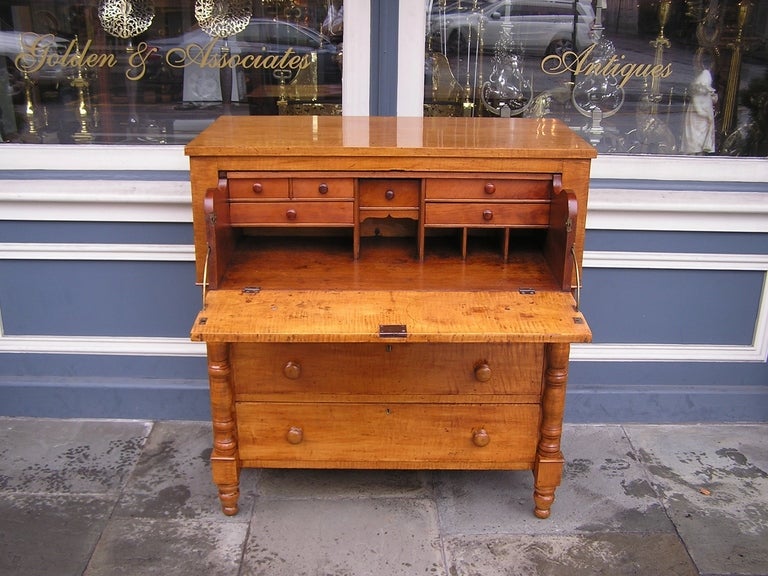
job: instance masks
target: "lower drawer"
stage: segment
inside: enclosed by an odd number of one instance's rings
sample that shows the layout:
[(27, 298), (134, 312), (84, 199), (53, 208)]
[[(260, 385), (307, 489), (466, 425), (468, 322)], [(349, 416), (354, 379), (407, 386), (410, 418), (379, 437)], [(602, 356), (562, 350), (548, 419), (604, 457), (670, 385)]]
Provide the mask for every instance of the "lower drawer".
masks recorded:
[(335, 467), (479, 469), (523, 469), (531, 467), (536, 453), (540, 409), (537, 404), (503, 405), (464, 404), (332, 403), (302, 404), (241, 402), (236, 405), (236, 411), (240, 459), (248, 466), (267, 467)]
[(334, 394), (355, 395), (368, 394), (385, 395), (537, 395), (541, 392), (543, 364), (543, 345), (535, 343), (449, 344), (389, 344), (253, 343), (237, 343), (232, 346), (231, 356), (236, 392), (239, 400), (265, 400), (258, 395), (292, 394), (292, 400), (308, 400), (295, 395), (311, 395), (315, 398)]

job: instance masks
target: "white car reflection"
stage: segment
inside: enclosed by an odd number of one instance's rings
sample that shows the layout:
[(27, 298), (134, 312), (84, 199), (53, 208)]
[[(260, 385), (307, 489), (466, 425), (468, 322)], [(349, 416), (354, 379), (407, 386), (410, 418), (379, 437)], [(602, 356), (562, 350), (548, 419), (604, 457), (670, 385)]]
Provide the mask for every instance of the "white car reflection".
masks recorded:
[(591, 2), (583, 0), (501, 0), (482, 4), (478, 10), (474, 10), (469, 2), (458, 2), (448, 5), (445, 10), (433, 9), (429, 19), (434, 48), (438, 47), (449, 53), (466, 54), (478, 51), (493, 52), (505, 29), (509, 32), (515, 50), (537, 55), (562, 54), (567, 51), (581, 51), (591, 43), (590, 30), (595, 18)]

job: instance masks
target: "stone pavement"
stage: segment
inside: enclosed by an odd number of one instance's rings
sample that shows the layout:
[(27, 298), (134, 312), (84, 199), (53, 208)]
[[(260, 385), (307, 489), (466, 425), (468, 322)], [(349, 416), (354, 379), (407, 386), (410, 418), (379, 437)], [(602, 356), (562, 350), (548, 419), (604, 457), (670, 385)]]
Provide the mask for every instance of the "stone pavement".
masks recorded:
[(768, 575), (768, 424), (720, 425), (566, 425), (563, 444), (568, 466), (549, 520), (539, 520), (532, 515), (532, 478), (529, 472), (243, 470), (241, 481), (241, 512), (235, 517), (222, 516), (210, 477), (210, 425), (204, 422), (75, 420), (0, 418), (0, 573), (4, 576), (154, 576), (380, 576), (425, 574), (431, 576)]

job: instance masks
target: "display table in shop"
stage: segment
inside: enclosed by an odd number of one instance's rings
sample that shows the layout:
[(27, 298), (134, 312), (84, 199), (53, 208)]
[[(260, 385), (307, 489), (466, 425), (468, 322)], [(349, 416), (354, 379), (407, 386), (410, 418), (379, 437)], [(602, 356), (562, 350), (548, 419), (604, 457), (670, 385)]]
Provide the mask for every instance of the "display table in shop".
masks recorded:
[(595, 150), (556, 119), (325, 117), (221, 117), (189, 144), (198, 281), (203, 285), (203, 304), (190, 336), (207, 344), (213, 431), (212, 473), (225, 514), (237, 513), (240, 467), (436, 469), (532, 469), (536, 516), (548, 517), (564, 464), (560, 446), (570, 343), (590, 341), (591, 333), (574, 297), (583, 247), (590, 162)]

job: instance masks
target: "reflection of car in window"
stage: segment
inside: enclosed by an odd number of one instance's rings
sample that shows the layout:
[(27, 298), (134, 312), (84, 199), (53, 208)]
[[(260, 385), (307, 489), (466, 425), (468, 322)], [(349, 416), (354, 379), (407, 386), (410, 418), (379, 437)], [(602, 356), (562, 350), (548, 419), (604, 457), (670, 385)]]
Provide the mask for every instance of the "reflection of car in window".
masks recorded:
[[(570, 50), (581, 51), (591, 43), (590, 32), (595, 16), (590, 2), (582, 0), (500, 0), (495, 2), (485, 3), (476, 11), (463, 4), (448, 5), (445, 10), (433, 10), (430, 19), (431, 33), (449, 53), (459, 53), (474, 52), (481, 47), (484, 52), (493, 52), (505, 29), (509, 30), (514, 48), (536, 55), (559, 54)], [(482, 36), (477, 35), (482, 30)]]

